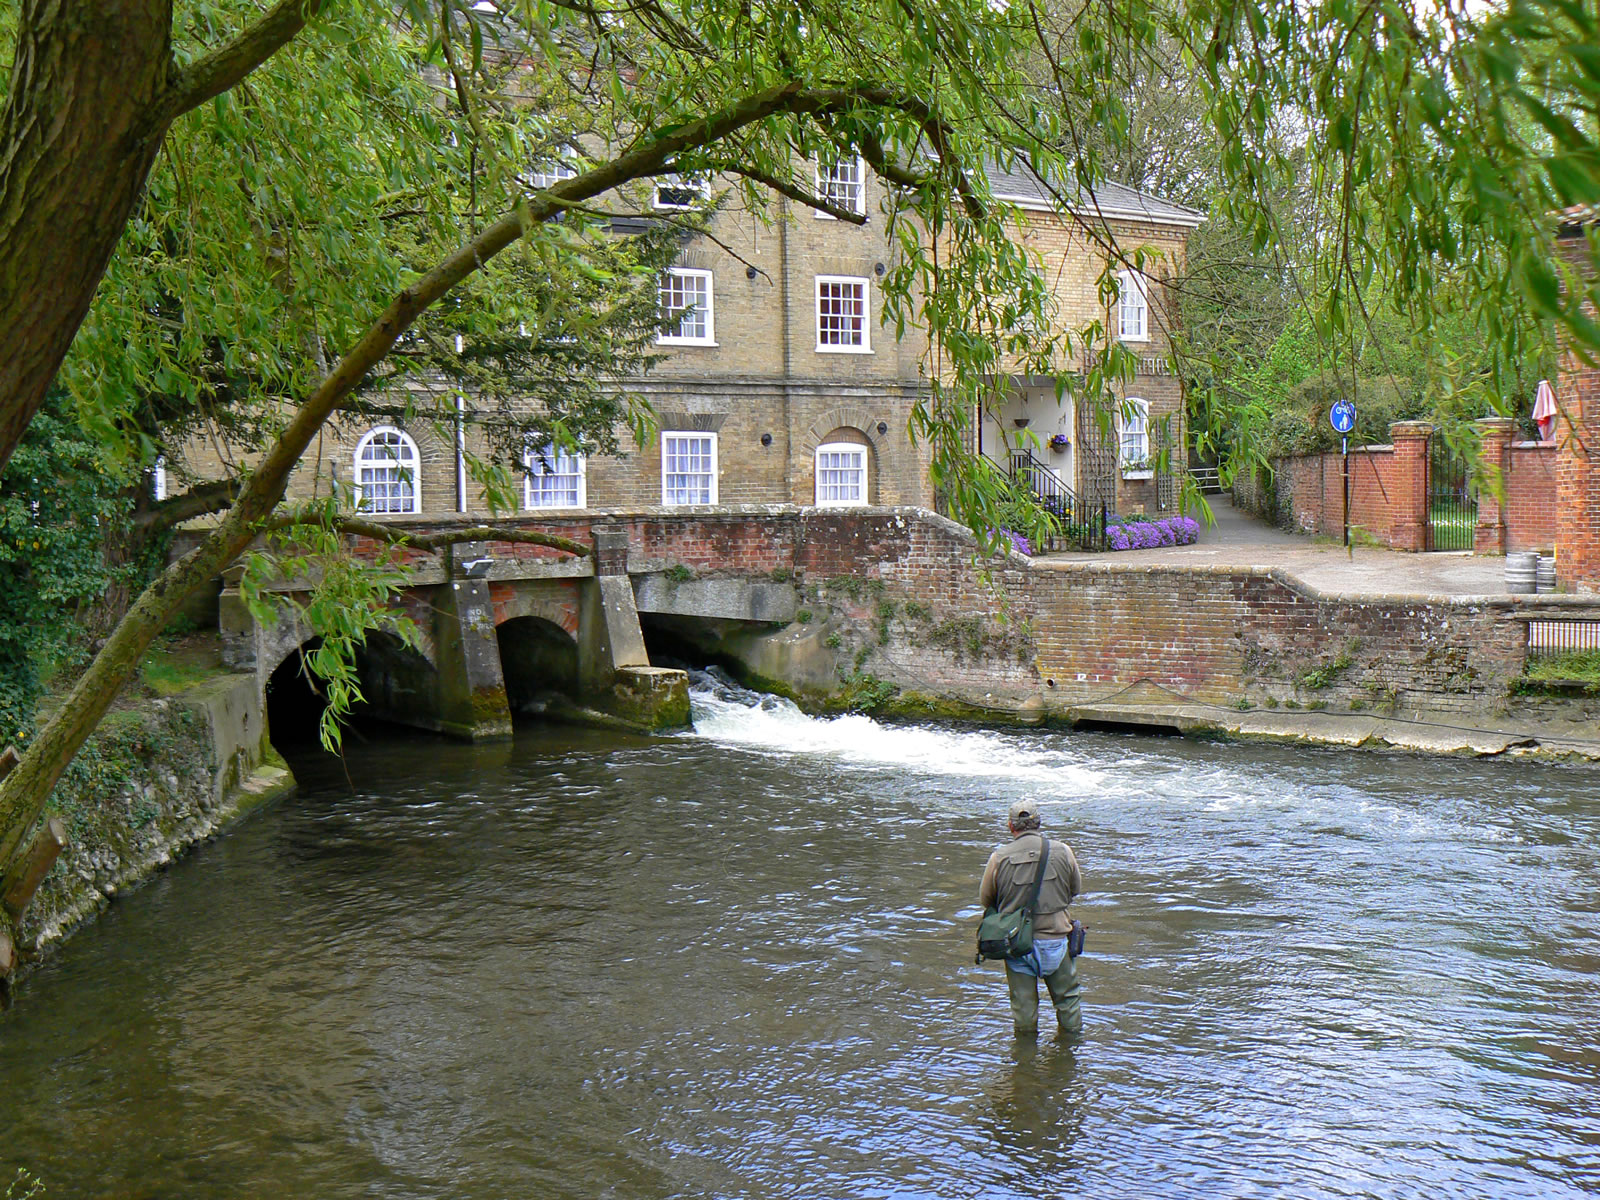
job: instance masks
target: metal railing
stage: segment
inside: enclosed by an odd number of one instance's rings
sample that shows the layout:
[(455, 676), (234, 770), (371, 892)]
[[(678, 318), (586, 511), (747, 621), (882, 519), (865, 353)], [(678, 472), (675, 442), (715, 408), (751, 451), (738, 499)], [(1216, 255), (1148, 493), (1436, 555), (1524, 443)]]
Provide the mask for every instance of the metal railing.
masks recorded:
[(1527, 621), (1527, 653), (1530, 658), (1545, 657), (1574, 653), (1600, 653), (1600, 620), (1578, 619), (1532, 619)]
[(1014, 483), (1027, 489), (1041, 506), (1055, 518), (1060, 528), (1059, 535), (1050, 539), (1047, 549), (1053, 549), (1062, 544), (1088, 550), (1104, 550), (1106, 546), (1107, 511), (1104, 505), (1094, 505), (1084, 501), (1029, 450), (1013, 451), (1010, 456), (1010, 477)]

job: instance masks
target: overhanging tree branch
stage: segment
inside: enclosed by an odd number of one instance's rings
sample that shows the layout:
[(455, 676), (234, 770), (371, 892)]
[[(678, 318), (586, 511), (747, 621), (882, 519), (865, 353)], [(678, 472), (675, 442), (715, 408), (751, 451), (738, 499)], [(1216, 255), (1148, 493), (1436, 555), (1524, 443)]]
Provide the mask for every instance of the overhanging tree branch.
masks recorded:
[(156, 531), (227, 508), (239, 493), (242, 485), (238, 480), (222, 480), (202, 484), (181, 495), (171, 498), (135, 515), (134, 524), (148, 531)]
[(435, 553), (450, 546), (468, 542), (495, 542), (544, 546), (580, 557), (593, 557), (592, 547), (566, 537), (535, 530), (512, 529), (483, 525), (426, 534), (411, 533), (403, 529), (355, 517), (336, 517), (329, 521), (314, 515), (291, 515), (271, 519), (264, 527), (264, 531), (279, 530), (315, 525), (342, 533), (370, 538), (398, 548), (413, 549), (428, 553)]
[[(70, 761), (137, 670), (144, 653), (185, 599), (233, 562), (269, 524), (293, 470), (326, 421), (392, 349), (396, 341), (426, 309), (535, 226), (595, 196), (637, 179), (666, 172), (676, 154), (711, 145), (775, 114), (816, 115), (854, 111), (874, 105), (909, 113), (923, 125), (938, 124), (928, 105), (877, 86), (806, 86), (802, 80), (790, 80), (755, 92), (709, 114), (645, 138), (608, 163), (528, 197), (403, 290), (308, 397), (253, 472), (230, 511), (197, 547), (164, 570), (133, 604), (0, 788), (0, 869), (10, 862)], [(282, 23), (274, 29), (280, 45), (294, 35)], [(249, 70), (243, 55), (231, 67), (239, 78)]]
[(866, 225), (867, 217), (822, 198), (778, 176), (751, 167), (734, 165), (729, 168), (735, 173), (763, 185), (793, 200), (839, 220), (859, 226)]
[(193, 62), (174, 74), (165, 97), (165, 120), (170, 121), (234, 87), (301, 32), (309, 20), (320, 12), (327, 0), (279, 0), (258, 22), (243, 31), (232, 41)]

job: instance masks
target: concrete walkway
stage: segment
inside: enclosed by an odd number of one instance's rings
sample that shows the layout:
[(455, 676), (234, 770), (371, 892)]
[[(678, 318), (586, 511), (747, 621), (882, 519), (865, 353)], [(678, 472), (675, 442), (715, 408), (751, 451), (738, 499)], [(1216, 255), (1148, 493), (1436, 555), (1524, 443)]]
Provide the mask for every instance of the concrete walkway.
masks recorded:
[(1335, 541), (1288, 533), (1233, 507), (1226, 496), (1211, 497), (1215, 525), (1202, 524), (1200, 539), (1195, 545), (1108, 553), (1071, 552), (1051, 554), (1035, 561), (1040, 565), (1082, 561), (1189, 566), (1239, 566), (1279, 568), (1320, 592), (1357, 597), (1506, 595), (1504, 558), (1460, 552), (1409, 553), (1369, 547), (1346, 548)]

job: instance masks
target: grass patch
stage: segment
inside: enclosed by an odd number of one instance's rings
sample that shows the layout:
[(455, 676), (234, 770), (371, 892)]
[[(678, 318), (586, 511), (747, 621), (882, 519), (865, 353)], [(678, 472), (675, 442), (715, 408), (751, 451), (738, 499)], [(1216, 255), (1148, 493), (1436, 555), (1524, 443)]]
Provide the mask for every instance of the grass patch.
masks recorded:
[(1600, 695), (1600, 651), (1576, 651), (1530, 657), (1527, 661), (1524, 675), (1511, 683), (1511, 692), (1521, 695)]
[(181, 693), (206, 680), (225, 673), (214, 635), (201, 634), (180, 638), (169, 638), (153, 647), (141, 666), (141, 677), (146, 688), (157, 696), (168, 697)]
[(813, 618), (813, 612), (809, 609), (802, 608), (798, 610), (795, 616), (795, 622), (802, 625), (809, 624)]
[(1600, 685), (1600, 651), (1576, 651), (1530, 657), (1525, 667), (1524, 678), (1534, 681), (1579, 682)]

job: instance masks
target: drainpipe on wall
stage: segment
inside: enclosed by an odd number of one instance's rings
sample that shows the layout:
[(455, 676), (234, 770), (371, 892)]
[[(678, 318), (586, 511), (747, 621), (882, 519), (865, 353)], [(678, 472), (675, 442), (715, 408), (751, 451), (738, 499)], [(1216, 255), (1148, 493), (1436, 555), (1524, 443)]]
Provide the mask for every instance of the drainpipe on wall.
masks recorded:
[(779, 210), (779, 277), (781, 320), (782, 376), (781, 387), (782, 403), (785, 503), (794, 503), (793, 480), (791, 402), (792, 370), (791, 307), (789, 243), (789, 226), (790, 208), (788, 198), (780, 193), (778, 198)]
[(465, 421), (465, 395), (459, 392), (456, 397), (456, 467), (457, 513), (467, 512), (467, 500), (464, 435)]

